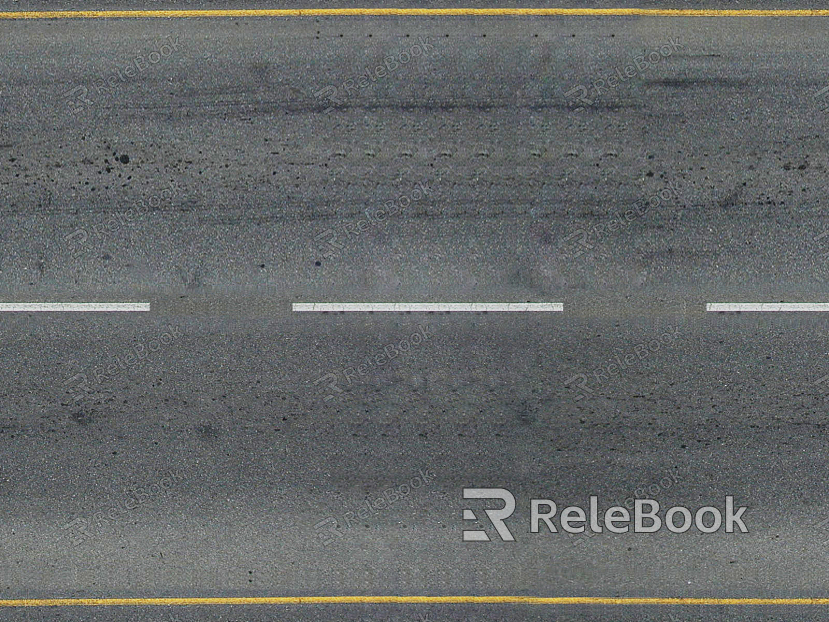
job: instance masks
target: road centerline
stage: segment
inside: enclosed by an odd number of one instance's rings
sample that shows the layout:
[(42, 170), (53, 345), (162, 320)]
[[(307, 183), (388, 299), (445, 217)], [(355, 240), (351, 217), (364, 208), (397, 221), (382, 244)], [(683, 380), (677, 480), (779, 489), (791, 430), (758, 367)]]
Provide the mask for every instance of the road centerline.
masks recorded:
[(610, 605), (619, 606), (642, 605), (729, 605), (733, 606), (760, 605), (790, 606), (795, 605), (829, 605), (829, 598), (734, 598), (630, 597), (543, 597), (521, 596), (403, 596), (360, 595), (354, 596), (204, 597), (99, 598), (0, 599), (0, 607), (129, 606), (197, 606), (220, 605), (288, 605), (329, 604), (334, 605), (357, 604), (416, 604), (543, 605)]
[(12, 11), (0, 12), (0, 19), (20, 20), (25, 19), (58, 19), (145, 18), (236, 17), (264, 17), (377, 16), (438, 17), (471, 16), (498, 17), (505, 16), (574, 16), (625, 17), (629, 16), (680, 17), (829, 17), (829, 9), (657, 9), (635, 8), (535, 8), (516, 7), (496, 8), (459, 8), (399, 8), (253, 9), (119, 10)]

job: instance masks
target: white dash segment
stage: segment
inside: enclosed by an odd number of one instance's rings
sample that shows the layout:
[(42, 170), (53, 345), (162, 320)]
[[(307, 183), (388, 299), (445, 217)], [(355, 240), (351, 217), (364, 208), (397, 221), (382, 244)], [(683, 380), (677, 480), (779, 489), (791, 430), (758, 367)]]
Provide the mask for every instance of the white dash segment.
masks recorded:
[(706, 311), (713, 312), (829, 312), (829, 303), (708, 303), (706, 306)]
[(292, 308), (294, 312), (563, 312), (563, 303), (293, 303)]
[(34, 303), (0, 303), (0, 312), (145, 312), (150, 311), (150, 303)]

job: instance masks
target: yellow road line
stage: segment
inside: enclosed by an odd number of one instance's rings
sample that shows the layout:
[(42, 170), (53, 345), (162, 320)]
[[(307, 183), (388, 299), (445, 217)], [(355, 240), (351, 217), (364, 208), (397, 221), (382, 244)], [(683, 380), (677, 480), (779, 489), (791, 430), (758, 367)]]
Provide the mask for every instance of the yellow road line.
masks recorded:
[(199, 17), (307, 17), (330, 16), (657, 16), (722, 17), (726, 16), (747, 17), (800, 17), (829, 16), (829, 9), (725, 9), (721, 10), (709, 9), (578, 8), (445, 8), (441, 9), (409, 8), (334, 8), (328, 9), (240, 9), (180, 10), (99, 10), (77, 11), (24, 11), (0, 12), (0, 19), (110, 18), (176, 18)]
[(0, 607), (108, 606), (189, 606), (212, 605), (295, 605), (318, 604), (510, 604), (533, 605), (829, 605), (829, 598), (620, 598), (598, 597), (553, 597), (495, 596), (307, 596), (303, 597), (214, 597), (192, 598), (65, 598), (43, 599), (12, 599), (0, 600)]

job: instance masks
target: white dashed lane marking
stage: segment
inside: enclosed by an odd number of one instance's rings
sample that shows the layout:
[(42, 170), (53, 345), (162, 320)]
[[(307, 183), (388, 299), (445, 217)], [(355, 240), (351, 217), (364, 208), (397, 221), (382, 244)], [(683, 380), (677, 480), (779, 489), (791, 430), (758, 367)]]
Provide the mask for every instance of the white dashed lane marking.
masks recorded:
[(706, 306), (706, 311), (711, 312), (829, 312), (829, 303), (708, 303)]
[(150, 303), (0, 303), (0, 312), (143, 312), (150, 311)]

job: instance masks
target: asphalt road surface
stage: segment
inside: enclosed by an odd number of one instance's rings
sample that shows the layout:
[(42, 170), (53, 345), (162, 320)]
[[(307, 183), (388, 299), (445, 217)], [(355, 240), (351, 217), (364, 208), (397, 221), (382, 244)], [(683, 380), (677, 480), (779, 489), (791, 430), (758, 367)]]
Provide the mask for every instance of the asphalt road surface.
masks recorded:
[[(821, 598), (829, 596), (829, 496), (826, 471), (829, 352), (826, 312), (711, 313), (707, 303), (828, 303), (829, 191), (829, 17), (642, 16), (263, 17), (0, 20), (0, 303), (149, 302), (148, 312), (0, 312), (0, 599), (351, 596), (462, 596), (722, 598)], [(398, 603), (11, 607), (0, 609), (2, 620), (607, 620), (824, 619), (827, 605), (604, 605), (580, 604)], [(531, 499), (587, 507), (592, 495), (603, 509), (642, 497), (670, 506), (721, 508), (723, 529), (584, 535), (531, 531)], [(562, 303), (561, 312), (298, 312), (296, 303), (415, 303)], [(61, 9), (274, 8), (271, 4), (51, 3), (3, 2), (2, 11)], [(515, 541), (503, 541), (483, 510), (503, 503), (462, 498), (464, 488), (507, 488), (518, 504), (506, 523)], [(725, 533), (725, 497), (744, 507), (747, 532)], [(664, 8), (669, 5), (584, 2), (556, 6)], [(464, 529), (484, 530), (491, 542), (464, 542)], [(686, 2), (671, 8), (736, 8), (724, 3)], [(363, 7), (416, 6), (412, 3), (363, 3)]]

